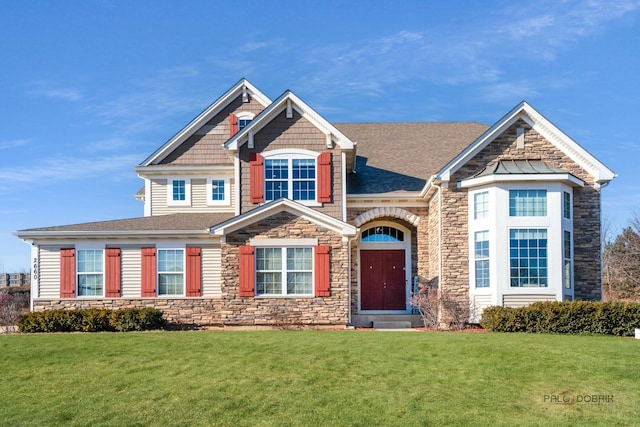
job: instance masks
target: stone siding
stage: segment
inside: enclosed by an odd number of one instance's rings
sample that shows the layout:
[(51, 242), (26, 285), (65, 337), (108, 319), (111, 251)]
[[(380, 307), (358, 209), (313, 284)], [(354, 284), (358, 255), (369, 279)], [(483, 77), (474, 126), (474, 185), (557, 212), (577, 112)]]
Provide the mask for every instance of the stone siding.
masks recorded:
[[(222, 274), (222, 307), (221, 318), (224, 325), (236, 325), (240, 326), (293, 324), (305, 326), (324, 325), (336, 325), (345, 326), (348, 322), (348, 243), (342, 241), (341, 235), (311, 222), (286, 212), (282, 212), (253, 225), (227, 235), (226, 242), (222, 244), (222, 261), (225, 268)], [(318, 245), (330, 245), (330, 281), (331, 285), (329, 297), (239, 297), (239, 246), (248, 245), (251, 238), (294, 239), (318, 238)]]
[[(567, 171), (585, 182), (585, 186), (574, 188), (573, 194), (574, 222), (574, 269), (575, 295), (576, 299), (597, 300), (601, 298), (600, 231), (600, 192), (594, 187), (594, 178), (522, 120), (518, 120), (477, 155), (468, 162), (451, 177), (449, 188), (443, 188), (442, 222), (443, 226), (442, 247), (442, 276), (441, 281), (443, 288), (467, 300), (469, 282), (468, 249), (468, 204), (467, 189), (457, 188), (456, 183), (481, 171), (488, 164), (499, 160), (542, 159), (548, 164)], [(519, 127), (524, 128), (525, 144), (524, 149), (517, 149), (516, 132)]]

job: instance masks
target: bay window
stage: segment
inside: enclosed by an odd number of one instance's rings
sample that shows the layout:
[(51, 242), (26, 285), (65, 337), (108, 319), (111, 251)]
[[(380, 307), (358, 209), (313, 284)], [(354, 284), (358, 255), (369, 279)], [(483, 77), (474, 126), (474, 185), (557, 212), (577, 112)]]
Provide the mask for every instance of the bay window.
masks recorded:
[(547, 287), (548, 283), (547, 254), (547, 229), (512, 229), (509, 231), (510, 239), (509, 245), (510, 257), (510, 283), (511, 287)]

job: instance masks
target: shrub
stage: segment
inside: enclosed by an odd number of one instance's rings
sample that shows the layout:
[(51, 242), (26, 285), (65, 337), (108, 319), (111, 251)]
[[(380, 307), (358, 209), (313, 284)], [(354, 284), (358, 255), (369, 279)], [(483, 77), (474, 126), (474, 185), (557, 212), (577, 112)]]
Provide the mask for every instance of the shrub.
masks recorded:
[(455, 299), (455, 297), (446, 291), (427, 286), (421, 288), (417, 293), (413, 294), (410, 300), (410, 304), (418, 309), (423, 321), (425, 327), (431, 328), (461, 330), (465, 328), (469, 315), (468, 308)]
[(18, 322), (19, 331), (24, 333), (35, 332), (87, 332), (110, 331), (137, 331), (161, 329), (165, 326), (161, 311), (153, 308), (131, 308), (116, 310), (112, 310), (100, 308), (92, 308), (90, 309), (64, 310), (51, 310), (29, 313), (21, 317)]
[(556, 333), (575, 334), (585, 333), (630, 336), (634, 334), (634, 328), (640, 328), (640, 304), (624, 302), (594, 302), (579, 301), (575, 302), (537, 302), (525, 307), (515, 308), (495, 306), (487, 307), (483, 313), (481, 324), (487, 330), (499, 332)]

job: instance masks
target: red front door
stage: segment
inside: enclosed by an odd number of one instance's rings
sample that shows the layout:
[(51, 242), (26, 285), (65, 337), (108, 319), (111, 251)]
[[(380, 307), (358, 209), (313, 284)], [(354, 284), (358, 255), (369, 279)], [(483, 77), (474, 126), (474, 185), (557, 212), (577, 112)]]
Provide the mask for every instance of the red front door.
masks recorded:
[(361, 278), (361, 310), (406, 310), (406, 289), (405, 250), (360, 250)]

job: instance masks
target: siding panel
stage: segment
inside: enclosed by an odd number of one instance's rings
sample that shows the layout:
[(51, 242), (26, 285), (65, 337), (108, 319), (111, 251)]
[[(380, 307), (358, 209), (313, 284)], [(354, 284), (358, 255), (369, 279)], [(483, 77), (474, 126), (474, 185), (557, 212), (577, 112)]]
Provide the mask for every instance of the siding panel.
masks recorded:
[(127, 298), (138, 298), (141, 294), (141, 254), (139, 248), (124, 248), (121, 255), (122, 267), (122, 297)]
[(40, 274), (39, 285), (39, 291), (37, 297), (44, 298), (58, 299), (60, 295), (60, 247), (46, 246), (40, 246), (39, 263), (39, 270)]
[(526, 306), (534, 302), (541, 301), (556, 301), (555, 295), (549, 294), (503, 294), (503, 305), (507, 307), (521, 307)]
[[(168, 206), (167, 191), (167, 179), (151, 179), (151, 197), (152, 215), (163, 215), (175, 213), (194, 212), (234, 212), (233, 208), (235, 200), (235, 180), (230, 177), (229, 186), (229, 190), (231, 202), (229, 205), (217, 206), (211, 206), (207, 205), (207, 177), (195, 177), (191, 179), (191, 206)], [(218, 174), (215, 178), (229, 178), (229, 175), (223, 174)]]
[(221, 250), (219, 245), (215, 247), (202, 247), (202, 297), (221, 298)]

